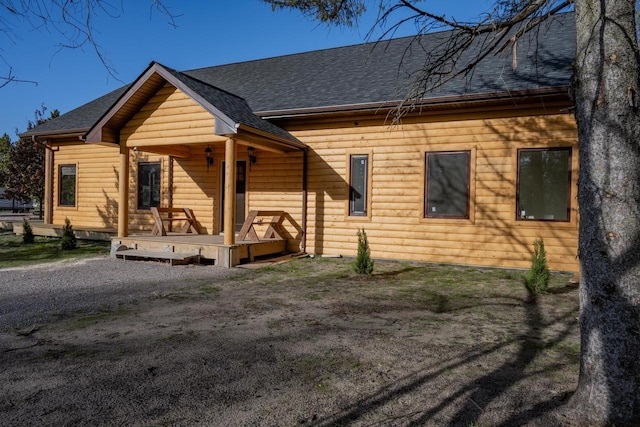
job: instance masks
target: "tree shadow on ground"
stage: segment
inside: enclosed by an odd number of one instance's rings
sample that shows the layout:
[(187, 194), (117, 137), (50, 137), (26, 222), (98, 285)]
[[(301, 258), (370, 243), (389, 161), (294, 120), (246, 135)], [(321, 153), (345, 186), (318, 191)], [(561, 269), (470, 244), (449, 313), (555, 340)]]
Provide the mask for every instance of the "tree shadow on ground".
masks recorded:
[[(482, 415), (490, 404), (519, 383), (535, 375), (537, 370), (531, 369), (542, 349), (553, 347), (565, 339), (576, 324), (575, 320), (568, 321), (573, 313), (567, 314), (554, 322), (564, 321), (564, 328), (552, 339), (544, 340), (543, 335), (545, 327), (551, 325), (543, 319), (537, 295), (529, 295), (524, 305), (528, 327), (527, 331), (516, 338), (520, 343), (515, 359), (510, 358), (501, 365), (472, 382), (462, 384), (455, 392), (441, 399), (438, 404), (422, 412), (405, 414), (406, 425), (415, 426), (422, 426), (434, 421), (437, 416), (454, 406), (459, 399), (465, 401), (448, 421), (448, 426), (467, 426), (479, 421)], [(470, 365), (492, 355), (497, 355), (511, 345), (511, 342), (503, 342), (484, 349), (479, 348), (464, 357), (439, 366), (435, 371), (425, 367), (429, 372), (414, 372), (398, 380), (395, 387), (385, 387), (378, 392), (354, 402), (342, 411), (315, 421), (308, 425), (321, 426), (346, 425), (424, 386), (450, 370)], [(524, 404), (522, 411), (516, 411), (497, 425), (502, 426), (522, 425), (535, 420), (542, 414), (548, 413), (563, 405), (568, 396), (560, 395), (541, 401), (527, 408)], [(551, 365), (547, 370), (562, 369), (561, 364)], [(397, 422), (401, 420), (396, 418), (388, 422)]]

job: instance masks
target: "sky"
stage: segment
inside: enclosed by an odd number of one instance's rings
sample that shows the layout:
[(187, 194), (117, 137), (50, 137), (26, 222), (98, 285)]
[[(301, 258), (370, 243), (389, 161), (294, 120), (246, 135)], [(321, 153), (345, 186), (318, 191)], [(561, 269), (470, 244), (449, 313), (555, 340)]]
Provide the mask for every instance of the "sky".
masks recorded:
[[(175, 17), (175, 27), (169, 24), (167, 18), (151, 8), (152, 0), (110, 0), (116, 6), (111, 16), (104, 14), (95, 16), (94, 37), (117, 75), (113, 77), (103, 65), (91, 46), (78, 49), (59, 49), (66, 40), (53, 30), (35, 27), (33, 22), (10, 20), (9, 12), (0, 9), (0, 30), (5, 22), (18, 23), (10, 35), (0, 31), (0, 76), (7, 76), (9, 68), (15, 78), (30, 82), (13, 82), (0, 89), (0, 135), (6, 132), (13, 141), (17, 140), (16, 131), (25, 132), (28, 120), (34, 120), (34, 111), (44, 106), (50, 111), (57, 109), (63, 114), (134, 80), (154, 61), (181, 71), (198, 68), (362, 43), (368, 41), (367, 35), (377, 17), (376, 2), (371, 1), (372, 9), (353, 27), (335, 27), (321, 24), (297, 11), (282, 10), (272, 11), (271, 6), (259, 0), (163, 0)], [(462, 21), (471, 20), (490, 9), (490, 0), (426, 0), (420, 4), (433, 12)], [(409, 23), (396, 32), (395, 37), (415, 34), (415, 27)]]

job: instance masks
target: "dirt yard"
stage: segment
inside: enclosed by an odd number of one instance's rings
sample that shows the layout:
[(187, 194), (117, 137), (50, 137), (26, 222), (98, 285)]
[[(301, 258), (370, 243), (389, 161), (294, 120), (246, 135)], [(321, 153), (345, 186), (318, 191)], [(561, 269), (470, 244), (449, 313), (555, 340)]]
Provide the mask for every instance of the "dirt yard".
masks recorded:
[[(98, 299), (92, 306), (71, 312), (47, 313), (46, 321), (0, 332), (0, 425), (136, 425), (288, 426), (546, 426), (562, 424), (556, 414), (577, 384), (579, 354), (577, 285), (568, 284), (569, 275), (554, 274), (551, 293), (533, 299), (522, 286), (522, 272), (407, 263), (377, 262), (373, 277), (355, 276), (349, 260), (302, 259), (268, 268), (207, 276), (215, 267), (172, 267), (150, 264), (160, 275), (197, 269), (198, 276), (172, 280), (173, 284), (116, 304)], [(132, 262), (105, 260), (119, 270)], [(103, 287), (113, 283), (105, 276)]]

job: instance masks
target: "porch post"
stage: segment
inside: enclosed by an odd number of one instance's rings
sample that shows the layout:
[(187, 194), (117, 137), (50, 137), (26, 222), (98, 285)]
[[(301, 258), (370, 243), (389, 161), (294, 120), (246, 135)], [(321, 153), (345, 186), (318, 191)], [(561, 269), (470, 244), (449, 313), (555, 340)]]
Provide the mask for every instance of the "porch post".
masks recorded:
[(235, 222), (236, 200), (235, 194), (236, 190), (236, 141), (232, 138), (227, 138), (225, 146), (225, 180), (224, 217), (224, 221), (223, 228), (225, 245), (235, 245)]
[(45, 140), (45, 178), (44, 199), (42, 202), (43, 206), (39, 206), (43, 213), (43, 218), (44, 224), (52, 224), (53, 216), (53, 151), (50, 146), (47, 145)]
[(119, 187), (118, 218), (118, 237), (127, 237), (128, 235), (129, 187), (129, 150), (124, 142), (120, 144), (120, 154)]

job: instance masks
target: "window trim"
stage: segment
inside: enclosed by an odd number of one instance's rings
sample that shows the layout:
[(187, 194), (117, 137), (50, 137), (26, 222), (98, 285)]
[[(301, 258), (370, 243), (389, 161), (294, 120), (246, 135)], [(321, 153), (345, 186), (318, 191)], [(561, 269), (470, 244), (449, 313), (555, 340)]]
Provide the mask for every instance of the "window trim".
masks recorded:
[[(372, 203), (373, 160), (373, 154), (371, 150), (355, 150), (347, 150), (345, 161), (345, 190), (346, 194), (345, 201), (345, 219), (352, 221), (371, 221)], [(365, 205), (366, 212), (363, 214), (353, 214), (351, 208), (351, 159), (355, 156), (367, 156), (366, 196)]]
[[(528, 147), (518, 148), (515, 153), (515, 166), (516, 179), (514, 207), (515, 222), (542, 222), (569, 223), (573, 223), (572, 212), (573, 208), (572, 203), (572, 190), (574, 183), (573, 173), (574, 167), (574, 151), (572, 146), (553, 146), (549, 147)], [(520, 152), (541, 152), (543, 151), (568, 151), (567, 168), (567, 183), (568, 187), (567, 196), (567, 219), (524, 218), (519, 215), (520, 209)]]
[(160, 172), (159, 176), (160, 176), (159, 188), (160, 194), (159, 206), (163, 205), (162, 204), (163, 176), (163, 163), (161, 159), (155, 161), (149, 160), (140, 161), (136, 162), (136, 179), (135, 202), (135, 207), (136, 211), (146, 212), (150, 212), (150, 207), (140, 207), (140, 165), (147, 164), (155, 164), (159, 165)]
[[(61, 208), (77, 208), (78, 204), (78, 163), (66, 163), (58, 165), (58, 181), (57, 185), (58, 189), (58, 195), (57, 206)], [(62, 169), (66, 167), (73, 167), (75, 172), (74, 177), (74, 204), (62, 204)]]
[[(469, 220), (473, 221), (473, 212), (475, 208), (473, 201), (474, 194), (472, 182), (472, 174), (474, 173), (475, 153), (475, 149), (460, 149), (456, 150), (432, 150), (423, 152), (423, 182), (422, 191), (423, 195), (422, 212), (422, 218), (425, 220)], [(467, 158), (467, 184), (466, 215), (462, 216), (452, 215), (433, 215), (428, 212), (428, 171), (428, 165), (429, 157), (435, 155), (449, 155), (451, 154), (466, 154)]]

